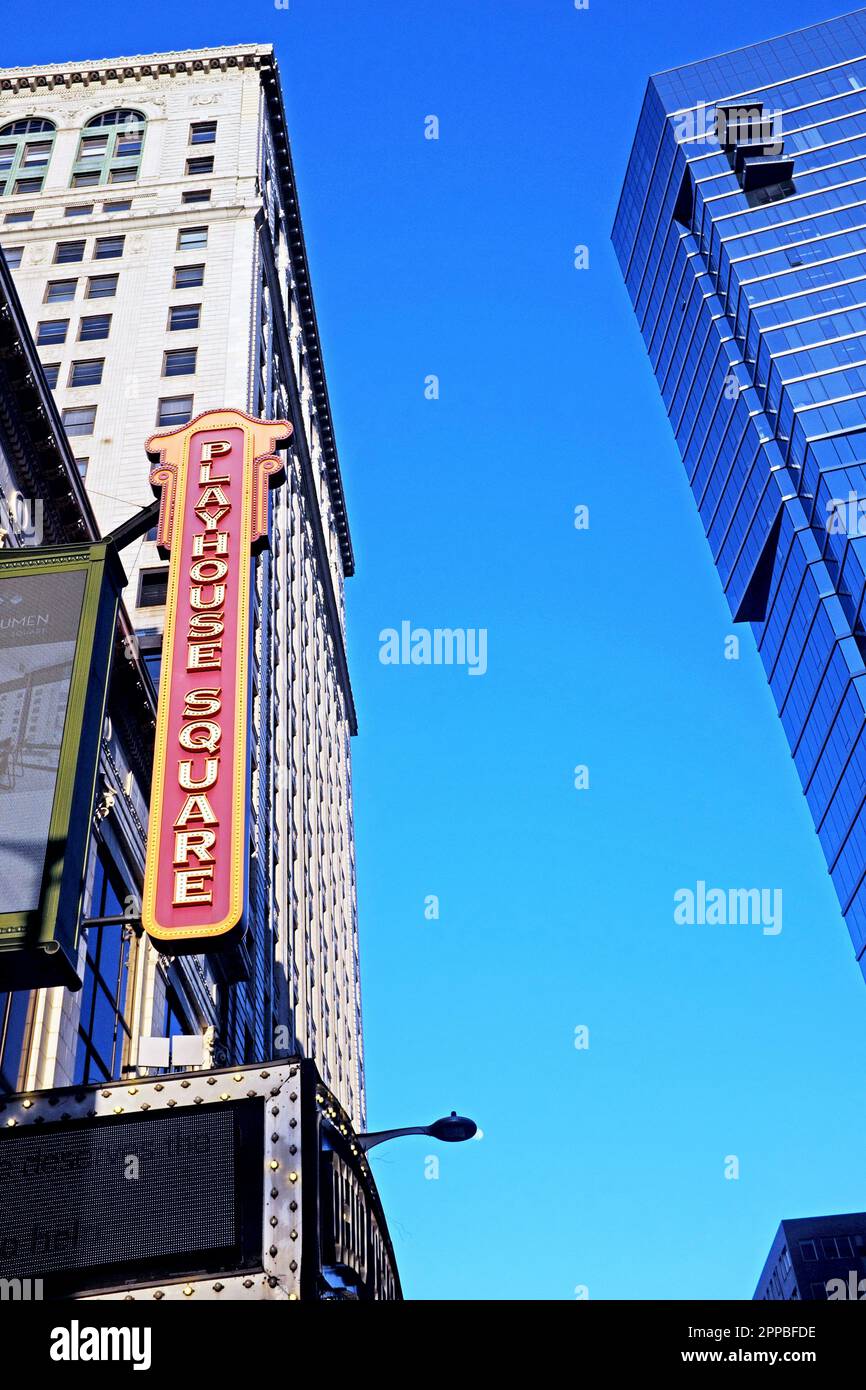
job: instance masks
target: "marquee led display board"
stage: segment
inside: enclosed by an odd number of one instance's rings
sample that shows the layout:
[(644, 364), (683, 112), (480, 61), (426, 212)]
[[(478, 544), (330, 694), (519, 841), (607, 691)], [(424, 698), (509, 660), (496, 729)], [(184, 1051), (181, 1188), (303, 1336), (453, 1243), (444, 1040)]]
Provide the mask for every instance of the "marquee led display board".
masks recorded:
[(0, 1279), (41, 1279), (47, 1297), (63, 1297), (80, 1290), (155, 1276), (176, 1278), (206, 1269), (261, 1268), (262, 1244), (264, 1101), (259, 1100), (169, 1109), (15, 1128), (0, 1141), (0, 1182), (4, 1196), (0, 1218)]
[(156, 464), (150, 478), (161, 502), (156, 542), (170, 557), (143, 906), (143, 927), (158, 948), (171, 954), (220, 948), (242, 937), (245, 927), (249, 795), (249, 657), (251, 637), (251, 556), (268, 538), (269, 486), (282, 477), (283, 463), (273, 450), (293, 433), (289, 422), (257, 420), (237, 410), (208, 410), (180, 428), (151, 436), (145, 448)]
[(17, 1297), (123, 1301), (237, 1301), (401, 1300), (402, 1292), (394, 1253), (376, 1183), (349, 1117), (323, 1082), (312, 1060), (291, 1056), (197, 1075), (183, 1072), (2, 1096), (0, 1107), (0, 1293), (18, 1283)]

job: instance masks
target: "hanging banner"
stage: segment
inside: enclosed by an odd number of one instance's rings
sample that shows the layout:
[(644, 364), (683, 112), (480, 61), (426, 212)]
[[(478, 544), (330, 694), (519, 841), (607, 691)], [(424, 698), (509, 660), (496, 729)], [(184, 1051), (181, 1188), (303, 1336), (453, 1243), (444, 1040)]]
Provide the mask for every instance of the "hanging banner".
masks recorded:
[(268, 541), (269, 487), (283, 476), (283, 463), (273, 450), (289, 441), (293, 427), (286, 421), (261, 421), (236, 410), (211, 410), (177, 429), (153, 435), (144, 447), (156, 464), (150, 479), (162, 502), (156, 542), (170, 557), (143, 906), (143, 927), (159, 949), (170, 954), (215, 950), (240, 938), (245, 931), (250, 783), (249, 753), (252, 554)]
[(91, 544), (14, 549), (0, 551), (0, 991), (63, 985), (77, 990), (79, 912), (97, 776), (119, 597), (125, 578), (118, 556), (108, 541)]

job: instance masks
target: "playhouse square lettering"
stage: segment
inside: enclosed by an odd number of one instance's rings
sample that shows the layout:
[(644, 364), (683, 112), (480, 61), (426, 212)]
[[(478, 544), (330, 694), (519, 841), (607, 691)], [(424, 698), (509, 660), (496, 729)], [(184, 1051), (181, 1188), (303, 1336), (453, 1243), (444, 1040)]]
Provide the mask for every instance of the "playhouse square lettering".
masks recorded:
[[(223, 691), (220, 683), (192, 683), (183, 696), (183, 721), (178, 734), (176, 781), (186, 796), (174, 823), (173, 906), (211, 904), (220, 825), (207, 793), (218, 784), (221, 765)], [(229, 562), (229, 532), (221, 526), (232, 510), (230, 476), (219, 473), (219, 458), (229, 453), (232, 445), (223, 439), (203, 443), (196, 484), (200, 490), (191, 508), (204, 529), (193, 534), (186, 579), (189, 585), (190, 614), (186, 642), (186, 673), (222, 671), (227, 586), (232, 579)]]

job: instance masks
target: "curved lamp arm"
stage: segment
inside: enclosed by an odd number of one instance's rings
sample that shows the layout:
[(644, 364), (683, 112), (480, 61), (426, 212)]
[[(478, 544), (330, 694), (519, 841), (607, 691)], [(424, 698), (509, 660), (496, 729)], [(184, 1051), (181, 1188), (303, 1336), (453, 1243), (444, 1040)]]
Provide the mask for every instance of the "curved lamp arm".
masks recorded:
[(356, 1142), (364, 1152), (377, 1145), (394, 1138), (406, 1135), (421, 1134), (428, 1135), (444, 1142), (462, 1142), (473, 1138), (477, 1132), (477, 1124), (472, 1120), (458, 1115), (454, 1110), (450, 1116), (437, 1120), (430, 1125), (399, 1128), (363, 1134), (356, 1136)]

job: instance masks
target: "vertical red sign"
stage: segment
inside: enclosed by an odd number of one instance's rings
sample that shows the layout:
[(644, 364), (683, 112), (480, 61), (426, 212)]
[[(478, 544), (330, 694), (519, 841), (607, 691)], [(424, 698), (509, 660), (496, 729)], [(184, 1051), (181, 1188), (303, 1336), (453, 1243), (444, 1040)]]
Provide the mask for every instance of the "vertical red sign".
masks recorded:
[(249, 658), (251, 638), (251, 555), (268, 537), (268, 489), (282, 474), (283, 464), (273, 450), (293, 432), (289, 422), (256, 420), (236, 410), (212, 410), (175, 430), (152, 435), (145, 447), (155, 464), (150, 481), (162, 497), (157, 542), (170, 557), (143, 906), (143, 926), (156, 946), (165, 952), (208, 951), (236, 939), (245, 929), (249, 795)]

